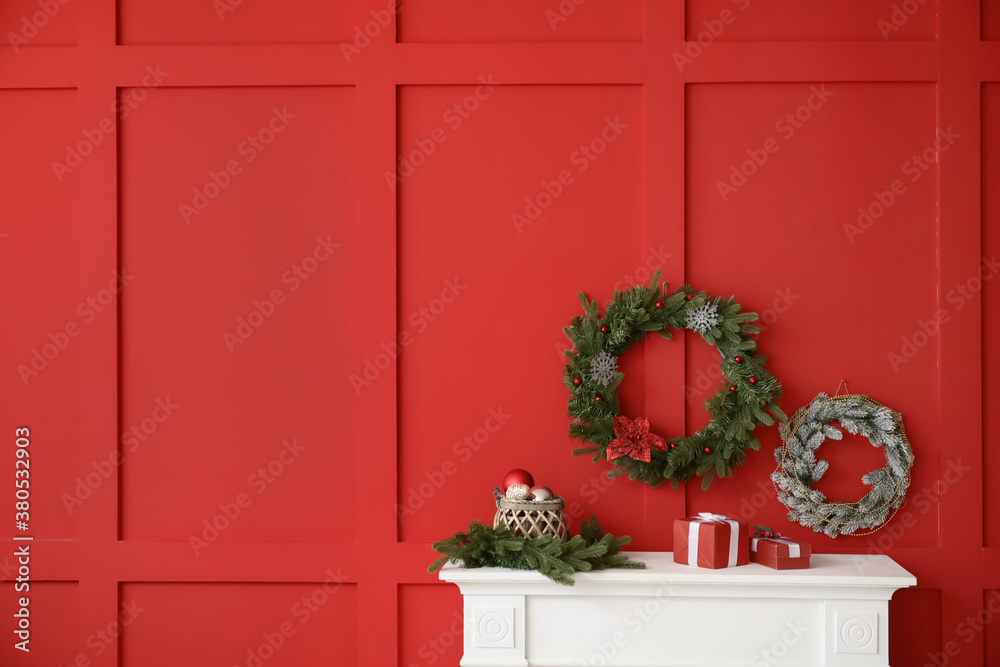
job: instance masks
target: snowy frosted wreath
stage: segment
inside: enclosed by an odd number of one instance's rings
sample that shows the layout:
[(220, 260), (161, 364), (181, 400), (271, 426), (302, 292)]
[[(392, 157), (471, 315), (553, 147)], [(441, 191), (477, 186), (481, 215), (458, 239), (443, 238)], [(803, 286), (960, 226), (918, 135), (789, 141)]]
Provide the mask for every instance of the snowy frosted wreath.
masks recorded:
[[(574, 317), (564, 331), (575, 348), (564, 353), (569, 362), (565, 365), (564, 383), (571, 393), (568, 403), (569, 435), (590, 445), (573, 451), (573, 455), (594, 454), (593, 461), (610, 460), (614, 466), (607, 476), (628, 474), (630, 479), (658, 486), (669, 479), (674, 487), (696, 475), (702, 478), (702, 488), (707, 488), (714, 476), (729, 477), (734, 467), (744, 463), (747, 449), (756, 450), (761, 446), (751, 433), (758, 424), (770, 425), (786, 417), (776, 402), (782, 390), (779, 382), (764, 368), (766, 357), (755, 355), (757, 344), (753, 337), (761, 329), (750, 323), (758, 319), (757, 313), (743, 312), (734, 299), (712, 298), (685, 285), (668, 295), (658, 287), (660, 272), (655, 273), (648, 287), (639, 285), (625, 292), (616, 291), (604, 315), (600, 316), (597, 302), (579, 294), (586, 315)], [(712, 417), (707, 427), (691, 435), (665, 439), (650, 432), (648, 419), (620, 416), (616, 390), (624, 378), (617, 365), (618, 358), (652, 331), (670, 340), (669, 328), (694, 330), (719, 351), (724, 384), (705, 404)]]
[[(914, 457), (903, 426), (901, 414), (863, 395), (847, 395), (831, 397), (821, 392), (810, 404), (798, 410), (790, 422), (782, 422), (779, 427), (784, 445), (775, 451), (778, 469), (770, 476), (777, 488), (779, 501), (789, 507), (788, 518), (831, 537), (846, 534), (868, 535), (877, 530), (889, 520), (904, 501)], [(884, 449), (887, 465), (863, 476), (862, 481), (873, 489), (859, 501), (854, 503), (830, 503), (822, 492), (813, 488), (830, 466), (828, 462), (816, 459), (815, 452), (827, 438), (842, 440), (842, 432), (829, 422), (836, 421), (850, 433), (868, 438), (872, 445)]]

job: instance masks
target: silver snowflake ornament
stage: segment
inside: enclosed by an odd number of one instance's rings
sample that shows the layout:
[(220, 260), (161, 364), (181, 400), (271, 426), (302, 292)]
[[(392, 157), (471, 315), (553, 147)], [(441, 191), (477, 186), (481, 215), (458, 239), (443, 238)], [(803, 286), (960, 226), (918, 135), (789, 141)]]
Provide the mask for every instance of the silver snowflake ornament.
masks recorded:
[(717, 304), (705, 304), (697, 308), (687, 311), (686, 316), (686, 327), (700, 334), (704, 334), (719, 323)]
[(592, 358), (590, 364), (590, 370), (591, 378), (596, 382), (606, 387), (610, 385), (614, 380), (618, 372), (617, 359), (606, 351), (602, 350), (599, 354)]

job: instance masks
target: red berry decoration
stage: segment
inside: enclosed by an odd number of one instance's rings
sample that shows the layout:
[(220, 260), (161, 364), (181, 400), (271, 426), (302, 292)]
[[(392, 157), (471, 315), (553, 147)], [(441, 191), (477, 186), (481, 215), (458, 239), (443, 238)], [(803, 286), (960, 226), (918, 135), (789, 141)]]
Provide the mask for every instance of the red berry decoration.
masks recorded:
[(581, 378), (578, 377), (573, 379), (573, 384), (576, 386), (580, 386), (582, 382)]
[(711, 447), (706, 446), (704, 449), (704, 451), (706, 454), (710, 454), (712, 451)]
[(669, 444), (669, 449), (672, 450), (676, 448), (676, 443), (672, 442), (670, 443)]
[(654, 304), (657, 309), (661, 309), (663, 305), (662, 301), (658, 301)]
[(751, 376), (748, 380), (749, 383), (754, 384), (757, 382), (757, 378), (755, 376)]
[(730, 385), (729, 390), (730, 388), (730, 391), (734, 392), (737, 390), (737, 386), (735, 385)]
[(594, 400), (596, 401), (594, 402), (599, 402), (603, 400), (601, 396), (600, 395), (596, 395)]
[(743, 361), (743, 357), (741, 356), (737, 356), (733, 359), (736, 363), (740, 363)]
[(601, 326), (601, 329), (600, 329), (602, 333), (608, 333), (609, 330), (607, 326)]
[(686, 296), (686, 299), (689, 300), (693, 299), (693, 294), (688, 293)]

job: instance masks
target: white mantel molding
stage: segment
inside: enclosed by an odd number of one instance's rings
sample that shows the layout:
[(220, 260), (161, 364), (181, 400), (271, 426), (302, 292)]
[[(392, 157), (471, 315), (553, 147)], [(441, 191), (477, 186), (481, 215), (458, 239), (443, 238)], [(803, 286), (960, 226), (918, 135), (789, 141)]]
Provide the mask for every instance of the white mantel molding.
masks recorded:
[(630, 555), (648, 566), (643, 570), (615, 569), (575, 575), (575, 587), (557, 585), (536, 572), (491, 568), (469, 569), (449, 564), (442, 569), (440, 579), (457, 584), (464, 597), (465, 634), (462, 667), (598, 667), (709, 666), (792, 667), (888, 667), (888, 601), (896, 590), (915, 585), (917, 579), (887, 556), (813, 554), (810, 569), (777, 571), (758, 564), (715, 570), (701, 569), (674, 563), (671, 553), (637, 552)]

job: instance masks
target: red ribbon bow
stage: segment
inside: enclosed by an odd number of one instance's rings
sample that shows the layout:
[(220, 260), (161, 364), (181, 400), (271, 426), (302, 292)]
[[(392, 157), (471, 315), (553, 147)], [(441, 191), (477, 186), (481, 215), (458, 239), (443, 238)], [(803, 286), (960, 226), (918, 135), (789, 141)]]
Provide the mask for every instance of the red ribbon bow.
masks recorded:
[(615, 416), (614, 421), (614, 430), (616, 438), (607, 445), (607, 459), (610, 461), (620, 457), (627, 456), (635, 460), (646, 462), (651, 462), (651, 449), (654, 448), (660, 451), (667, 451), (666, 441), (660, 436), (650, 433), (650, 425), (647, 418), (639, 418), (632, 420), (623, 416)]

